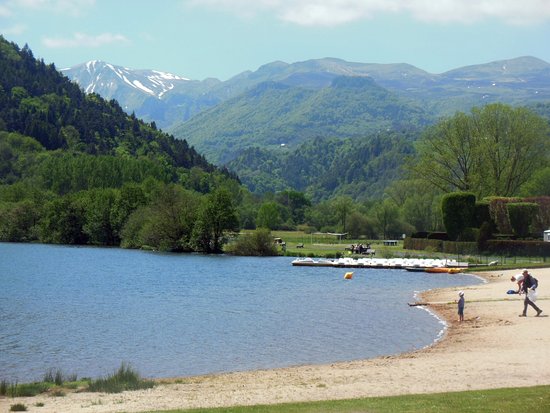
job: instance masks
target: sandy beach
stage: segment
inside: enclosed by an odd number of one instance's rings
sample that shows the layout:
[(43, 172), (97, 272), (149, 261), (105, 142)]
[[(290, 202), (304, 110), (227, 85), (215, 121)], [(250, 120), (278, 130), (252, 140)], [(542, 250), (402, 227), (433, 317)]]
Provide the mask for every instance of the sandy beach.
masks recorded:
[[(150, 390), (109, 395), (100, 393), (70, 393), (63, 397), (44, 395), (31, 398), (0, 398), (0, 413), (7, 412), (13, 403), (24, 403), (30, 412), (50, 413), (55, 412), (135, 412), (166, 409), (211, 407), (354, 398), (509, 387), (518, 387), (550, 384), (550, 278), (550, 268), (531, 270), (532, 274), (539, 280), (538, 299), (537, 303), (543, 311), (540, 317), (535, 317), (535, 310), (528, 308), (528, 317), (517, 317), (523, 311), (523, 296), (505, 294), (516, 285), (510, 281), (510, 276), (520, 272), (520, 270), (500, 271), (480, 274), (488, 283), (464, 288), (466, 302), (464, 323), (458, 323), (456, 301), (460, 287), (424, 292), (420, 301), (429, 303), (428, 307), (449, 323), (444, 337), (431, 347), (410, 353), (372, 359), (322, 365), (310, 365), (285, 368), (166, 380), (161, 384)], [(36, 403), (43, 403), (43, 407), (36, 407)]]

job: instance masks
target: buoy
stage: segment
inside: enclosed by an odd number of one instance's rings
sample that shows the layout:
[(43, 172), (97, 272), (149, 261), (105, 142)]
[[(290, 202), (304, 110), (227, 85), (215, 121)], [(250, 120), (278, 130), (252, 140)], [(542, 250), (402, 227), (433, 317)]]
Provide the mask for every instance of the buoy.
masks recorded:
[(346, 274), (345, 272), (344, 279), (352, 279), (353, 275), (353, 272), (347, 272)]

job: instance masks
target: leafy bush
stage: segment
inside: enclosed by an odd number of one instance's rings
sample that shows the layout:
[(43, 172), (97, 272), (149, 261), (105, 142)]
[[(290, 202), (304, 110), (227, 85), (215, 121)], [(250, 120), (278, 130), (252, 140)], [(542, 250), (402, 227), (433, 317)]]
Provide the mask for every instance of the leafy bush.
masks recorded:
[(466, 227), (468, 228), (464, 228), (464, 229), (459, 236), (458, 241), (463, 242), (473, 242), (478, 240), (479, 234), (479, 230), (478, 228)]
[(508, 203), (507, 206), (510, 223), (515, 234), (521, 238), (525, 238), (529, 234), (531, 225), (539, 209), (538, 205), (534, 203), (529, 203), (523, 202), (521, 203)]
[(273, 238), (269, 229), (261, 228), (249, 234), (243, 234), (234, 242), (226, 247), (227, 252), (235, 255), (244, 256), (274, 256), (278, 255), (277, 248), (273, 242)]
[(480, 228), (486, 221), (490, 226), (491, 233), (496, 230), (496, 225), (491, 216), (490, 206), (490, 202), (486, 200), (476, 202), (474, 215), (475, 217), (475, 227)]

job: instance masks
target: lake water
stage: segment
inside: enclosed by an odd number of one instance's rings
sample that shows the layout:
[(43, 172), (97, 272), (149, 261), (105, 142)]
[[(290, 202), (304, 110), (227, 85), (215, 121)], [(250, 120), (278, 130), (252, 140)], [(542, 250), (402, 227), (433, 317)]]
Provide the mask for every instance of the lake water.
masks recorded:
[(0, 243), (0, 379), (24, 381), (39, 380), (50, 367), (83, 377), (99, 377), (110, 373), (127, 361), (145, 377), (172, 377), (359, 359), (408, 351), (430, 345), (440, 334), (445, 325), (427, 311), (406, 304), (414, 300), (414, 292), (433, 288), (481, 283), (472, 276), (417, 273), (402, 270), (354, 269), (353, 280), (343, 280), (345, 269), (292, 267), (290, 257), (261, 258), (167, 254), (119, 249)]

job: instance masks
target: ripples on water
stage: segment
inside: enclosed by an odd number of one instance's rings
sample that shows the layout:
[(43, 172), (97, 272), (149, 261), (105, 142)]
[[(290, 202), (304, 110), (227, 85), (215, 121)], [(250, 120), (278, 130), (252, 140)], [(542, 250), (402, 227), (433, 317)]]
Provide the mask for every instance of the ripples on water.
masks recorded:
[(398, 270), (356, 269), (353, 280), (342, 280), (346, 269), (293, 267), (289, 257), (260, 258), (166, 254), (117, 249), (0, 243), (0, 379), (27, 381), (40, 379), (49, 368), (59, 368), (66, 373), (95, 377), (112, 372), (124, 361), (129, 362), (143, 375), (149, 377), (168, 377), (358, 359), (402, 352), (423, 347), (433, 342), (442, 329), (441, 323), (427, 312), (407, 305), (413, 299), (414, 291), (449, 286), (459, 286), (481, 282), (469, 276), (415, 273)]

